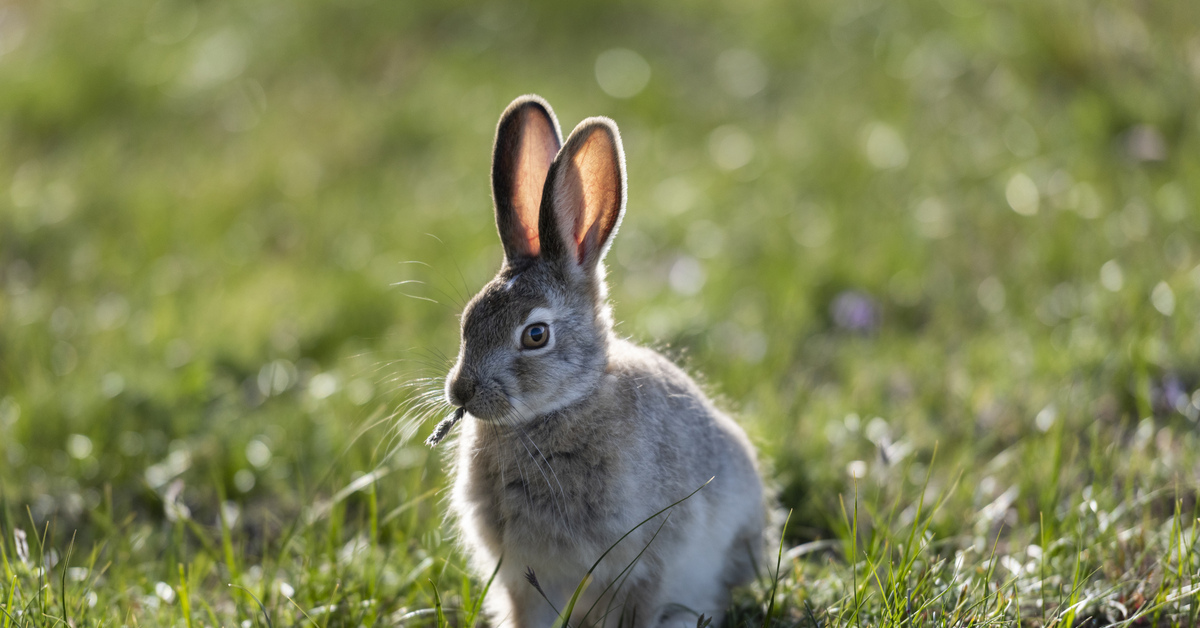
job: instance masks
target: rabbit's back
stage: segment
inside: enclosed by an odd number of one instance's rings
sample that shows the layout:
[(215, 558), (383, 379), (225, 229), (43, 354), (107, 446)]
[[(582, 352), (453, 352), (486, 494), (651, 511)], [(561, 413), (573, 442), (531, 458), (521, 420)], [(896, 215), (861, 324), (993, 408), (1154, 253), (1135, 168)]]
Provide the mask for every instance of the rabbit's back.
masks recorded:
[(743, 430), (711, 402), (694, 380), (670, 360), (657, 352), (624, 340), (617, 340), (609, 347), (610, 370), (620, 382), (618, 396), (634, 400), (636, 429), (642, 433), (637, 450), (644, 462), (655, 470), (642, 479), (657, 489), (661, 498), (671, 498), (659, 508), (680, 498), (712, 480), (696, 497), (704, 501), (729, 505), (729, 494), (747, 495), (755, 500), (756, 512), (761, 509), (761, 486), (755, 465), (753, 449)]

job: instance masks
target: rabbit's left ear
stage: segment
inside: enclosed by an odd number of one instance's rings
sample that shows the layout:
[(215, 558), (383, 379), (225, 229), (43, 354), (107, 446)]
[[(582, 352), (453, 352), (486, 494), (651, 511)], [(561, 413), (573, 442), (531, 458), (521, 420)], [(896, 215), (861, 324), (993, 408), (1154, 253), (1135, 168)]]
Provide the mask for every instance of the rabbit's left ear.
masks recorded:
[(622, 144), (616, 124), (608, 118), (595, 117), (584, 120), (577, 126), (551, 165), (542, 199), (539, 227), (544, 255), (550, 258), (568, 261), (586, 273), (591, 273), (606, 253), (624, 214), (626, 195), (626, 174)]

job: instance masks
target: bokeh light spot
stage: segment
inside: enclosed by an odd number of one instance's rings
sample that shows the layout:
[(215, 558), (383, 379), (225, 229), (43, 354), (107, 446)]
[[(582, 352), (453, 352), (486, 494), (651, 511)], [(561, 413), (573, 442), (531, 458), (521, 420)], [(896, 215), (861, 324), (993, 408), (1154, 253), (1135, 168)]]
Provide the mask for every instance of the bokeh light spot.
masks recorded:
[(1119, 263), (1115, 260), (1109, 260), (1100, 268), (1100, 281), (1102, 286), (1107, 290), (1113, 292), (1117, 292), (1121, 290), (1124, 284), (1124, 273)]
[(1010, 178), (1005, 189), (1005, 194), (1008, 204), (1016, 213), (1026, 216), (1031, 216), (1037, 214), (1039, 207), (1039, 191), (1033, 180), (1027, 175), (1023, 173), (1017, 173)]
[(909, 153), (906, 144), (897, 131), (890, 126), (882, 123), (874, 123), (868, 127), (866, 134), (865, 149), (867, 160), (875, 168), (885, 170), (902, 168), (908, 163)]
[(1174, 293), (1170, 287), (1166, 282), (1159, 282), (1152, 291), (1151, 296), (1151, 302), (1155, 309), (1165, 316), (1170, 316), (1174, 313), (1176, 302)]
[(719, 85), (728, 93), (733, 96), (744, 99), (752, 97), (760, 92), (766, 87), (768, 80), (768, 71), (766, 66), (756, 54), (750, 51), (742, 49), (731, 49), (720, 54), (716, 60), (715, 69)]
[(707, 276), (701, 263), (693, 257), (687, 256), (680, 256), (670, 268), (668, 279), (671, 288), (677, 293), (684, 296), (691, 296), (697, 294), (706, 282)]
[(68, 437), (66, 446), (67, 452), (71, 457), (80, 460), (88, 457), (93, 452), (93, 443), (91, 439), (85, 435), (79, 434), (72, 434)]
[(633, 97), (642, 91), (648, 83), (651, 75), (651, 68), (645, 59), (638, 53), (628, 49), (618, 48), (608, 50), (598, 55), (595, 64), (595, 76), (598, 84), (605, 93), (615, 98), (625, 99)]
[(197, 45), (192, 52), (192, 62), (182, 78), (184, 87), (194, 90), (207, 89), (227, 82), (239, 76), (244, 70), (248, 61), (247, 45), (243, 37), (232, 29), (225, 29), (212, 34)]
[(733, 125), (727, 125), (716, 128), (709, 136), (709, 149), (710, 155), (714, 162), (722, 171), (733, 171), (744, 167), (753, 159), (755, 152), (755, 145), (753, 139), (745, 132)]
[(25, 18), (15, 5), (0, 7), (0, 57), (18, 48), (24, 39), (27, 29)]

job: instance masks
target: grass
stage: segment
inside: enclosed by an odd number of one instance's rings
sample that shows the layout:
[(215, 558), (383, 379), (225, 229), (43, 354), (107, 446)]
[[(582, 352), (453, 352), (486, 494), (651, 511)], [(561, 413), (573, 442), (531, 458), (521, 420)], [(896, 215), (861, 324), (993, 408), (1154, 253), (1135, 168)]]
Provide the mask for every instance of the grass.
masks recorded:
[(1194, 3), (881, 1), (556, 3), (223, 2), (15, 2), (0, 8), (0, 558), (0, 628), (52, 625), (317, 626), (471, 624), (487, 584), (465, 574), (444, 520), (445, 459), (420, 443), (438, 420), (422, 402), (455, 350), (457, 308), (499, 265), (486, 178), (494, 121), (511, 98), (530, 91), (546, 96), (567, 128), (588, 115), (607, 114), (621, 125), (629, 169), (629, 211), (608, 261), (620, 332), (669, 349), (738, 415), (760, 448), (766, 476), (790, 516), (778, 568), (739, 594), (728, 620), (748, 626), (1196, 626), (1200, 380), (1200, 124), (1194, 112), (1200, 76), (1200, 6)]

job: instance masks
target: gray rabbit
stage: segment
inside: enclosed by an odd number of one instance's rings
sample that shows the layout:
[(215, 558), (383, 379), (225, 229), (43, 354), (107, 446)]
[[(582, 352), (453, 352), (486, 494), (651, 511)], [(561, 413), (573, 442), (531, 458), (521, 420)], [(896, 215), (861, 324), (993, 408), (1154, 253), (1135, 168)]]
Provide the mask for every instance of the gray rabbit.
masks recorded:
[[(491, 174), (496, 220), (505, 255), (499, 274), (468, 303), (462, 316), (460, 353), (446, 380), (446, 398), (466, 419), (458, 442), (450, 507), (475, 572), (486, 579), (502, 561), (485, 605), (493, 625), (550, 628), (593, 563), (612, 547), (593, 573), (569, 621), (570, 626), (695, 626), (699, 612), (720, 624), (733, 587), (753, 578), (762, 543), (765, 510), (754, 450), (742, 429), (713, 405), (693, 380), (664, 356), (615, 335), (602, 261), (623, 217), (626, 203), (626, 174), (621, 138), (613, 120), (596, 116), (582, 121), (563, 145), (559, 125), (549, 105), (537, 96), (522, 96), (508, 106), (497, 125)], [(704, 486), (696, 493), (640, 528), (639, 523)]]

